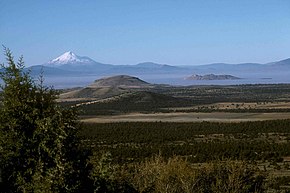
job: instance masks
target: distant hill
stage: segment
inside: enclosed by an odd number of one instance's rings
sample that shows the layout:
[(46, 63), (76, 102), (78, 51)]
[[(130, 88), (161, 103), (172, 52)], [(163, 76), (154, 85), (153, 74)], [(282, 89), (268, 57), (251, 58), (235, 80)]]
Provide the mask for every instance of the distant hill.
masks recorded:
[(286, 66), (290, 67), (290, 58), (287, 59), (275, 62), (269, 63), (269, 65), (274, 66), (281, 66), (286, 67)]
[(159, 69), (168, 70), (172, 70), (176, 69), (177, 70), (181, 68), (178, 67), (165, 64), (159, 64), (151, 62), (142, 62), (144, 63), (140, 63), (133, 66), (135, 67), (149, 69)]
[(89, 115), (104, 114), (114, 114), (130, 112), (158, 112), (165, 110), (161, 108), (167, 108), (171, 107), (184, 106), (190, 103), (190, 101), (186, 99), (176, 98), (175, 97), (155, 92), (155, 88), (159, 85), (153, 85), (142, 80), (136, 77), (129, 76), (125, 75), (120, 75), (111, 77), (99, 79), (90, 85), (84, 88), (80, 88), (75, 90), (70, 90), (61, 94), (60, 97), (60, 101), (79, 101), (79, 108), (81, 108), (82, 113)]
[(136, 77), (129, 76), (125, 75), (119, 75), (117, 76), (108, 77), (96, 80), (95, 81), (95, 82), (84, 88), (79, 89), (71, 91), (66, 93), (62, 93), (60, 96), (60, 99), (70, 99), (74, 98), (91, 99), (102, 99), (111, 97), (122, 94), (128, 92), (132, 89), (147, 88), (154, 87), (154, 85), (152, 85)]
[(134, 67), (149, 68), (161, 68), (165, 66), (169, 66), (167, 65), (159, 64), (151, 62), (142, 62), (144, 63), (139, 63), (133, 66), (136, 66)]
[(234, 80), (241, 79), (241, 78), (230, 75), (218, 75), (212, 74), (208, 74), (206, 75), (193, 75), (189, 77), (186, 78), (186, 80)]
[(151, 84), (144, 81), (136, 77), (125, 75), (118, 75), (116, 76), (108, 77), (97, 80), (92, 84), (88, 86), (92, 88), (99, 87), (137, 87), (135, 88), (142, 87), (147, 87), (151, 85)]

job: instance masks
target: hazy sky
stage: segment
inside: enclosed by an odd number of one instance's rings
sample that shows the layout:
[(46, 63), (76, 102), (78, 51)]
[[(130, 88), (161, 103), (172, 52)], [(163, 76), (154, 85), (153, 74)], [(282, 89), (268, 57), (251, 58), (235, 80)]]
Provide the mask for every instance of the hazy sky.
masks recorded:
[[(11, 49), (17, 58), (21, 54), (23, 54), (27, 65), (41, 64), (60, 55), (64, 52), (70, 50), (81, 56), (86, 55), (99, 62), (118, 64), (133, 64), (146, 61), (176, 65), (191, 65), (218, 62), (236, 63), (249, 62), (257, 62), (264, 63), (284, 59), (290, 57), (290, 0), (284, 0), (142, 0), (29, 0), (0, 0), (0, 43)], [(3, 54), (1, 54), (0, 59), (3, 63)]]

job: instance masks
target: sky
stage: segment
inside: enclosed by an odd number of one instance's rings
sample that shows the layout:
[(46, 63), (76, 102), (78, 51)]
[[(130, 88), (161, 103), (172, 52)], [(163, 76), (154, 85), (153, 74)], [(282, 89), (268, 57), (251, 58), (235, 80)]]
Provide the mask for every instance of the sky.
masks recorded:
[[(87, 56), (99, 62), (113, 64), (136, 64), (141, 62), (150, 61), (163, 64), (180, 65), (194, 65), (220, 62), (233, 63), (253, 62), (264, 63), (290, 58), (290, 0), (284, 0), (83, 0), (0, 0), (0, 44), (10, 48), (16, 58), (23, 55), (27, 66), (45, 63), (67, 51), (72, 51), (79, 56)], [(1, 52), (0, 61), (4, 62), (3, 52)]]

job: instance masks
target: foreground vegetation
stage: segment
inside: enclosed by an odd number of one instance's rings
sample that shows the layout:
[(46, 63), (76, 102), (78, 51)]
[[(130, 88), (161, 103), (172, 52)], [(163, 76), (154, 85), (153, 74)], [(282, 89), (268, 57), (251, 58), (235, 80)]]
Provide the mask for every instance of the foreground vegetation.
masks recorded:
[[(287, 165), (279, 163), (284, 156), (289, 156), (289, 120), (230, 124), (220, 123), (163, 123), (159, 122), (147, 123), (79, 124), (75, 109), (61, 107), (55, 100), (58, 93), (54, 90), (43, 86), (43, 78), (37, 83), (25, 72), (22, 57), (16, 64), (9, 49), (4, 48), (8, 64), (2, 66), (1, 77), (3, 81), (0, 114), (0, 192), (7, 193), (41, 193), (54, 193), (139, 192), (176, 192), (233, 193), (264, 192), (270, 191), (283, 192), (289, 185), (289, 177), (275, 175), (268, 170), (276, 171), (282, 169), (288, 171)], [(261, 169), (259, 163), (272, 163)]]
[(161, 152), (162, 156), (169, 157), (176, 155), (182, 156), (193, 162), (205, 162), (220, 159), (227, 159), (275, 161), (282, 160), (283, 157), (290, 156), (290, 134), (289, 130), (290, 120), (279, 120), (275, 121), (246, 122), (236, 123), (214, 123), (210, 122), (192, 123), (147, 122), (125, 123), (100, 123), (84, 124), (81, 136), (87, 146), (94, 149), (94, 151), (110, 151), (115, 161), (122, 163), (129, 161), (141, 161), (148, 157)]
[[(115, 179), (120, 188), (120, 182), (126, 182), (130, 184), (132, 189), (126, 189), (125, 192), (156, 192), (160, 193), (167, 192), (178, 192), (191, 193), (195, 192), (200, 193), (206, 192), (213, 193), (235, 192), (239, 193), (254, 192), (265, 192), (269, 185), (265, 183), (265, 175), (256, 168), (249, 165), (241, 161), (231, 161), (208, 163), (198, 167), (193, 165), (184, 159), (179, 157), (173, 157), (166, 160), (160, 156), (156, 156), (137, 164), (130, 164), (125, 167), (117, 167), (117, 166), (108, 173), (111, 179)], [(109, 187), (110, 188), (116, 190), (117, 187)]]
[(57, 92), (43, 85), (43, 78), (40, 76), (39, 84), (34, 82), (27, 72), (24, 71), (24, 64), (22, 58), (15, 64), (12, 54), (9, 49), (4, 48), (8, 65), (2, 65), (1, 74), (1, 79), (5, 82), (1, 86), (3, 91), (0, 112), (0, 169), (1, 179), (0, 188), (1, 192), (79, 192), (83, 187), (83, 181), (90, 178), (83, 176), (87, 173), (86, 162), (87, 156), (82, 150), (77, 136), (78, 128), (77, 116), (73, 109), (66, 109), (59, 107), (55, 101)]
[[(263, 181), (263, 188), (269, 189), (274, 188), (281, 192), (281, 187), (289, 188), (290, 182), (290, 172), (289, 163), (285, 161), (290, 155), (290, 134), (289, 130), (290, 120), (275, 120), (273, 121), (245, 122), (237, 123), (215, 123), (211, 122), (191, 123), (155, 122), (97, 123), (84, 124), (80, 135), (85, 146), (92, 149), (96, 158), (104, 152), (110, 152), (110, 159), (112, 164), (119, 168), (126, 168), (125, 173), (130, 176), (127, 172), (132, 171), (131, 167), (139, 169), (143, 178), (150, 174), (150, 180), (156, 180), (157, 185), (166, 176), (175, 177), (179, 175), (187, 176), (180, 167), (180, 174), (173, 173), (178, 171), (177, 162), (190, 166), (197, 181), (199, 181), (197, 173), (200, 172), (214, 181), (214, 177), (219, 174), (218, 169), (211, 166), (226, 168), (229, 173), (221, 175), (227, 179), (221, 180), (227, 185), (230, 172), (229, 165), (244, 166), (251, 168), (253, 175)], [(144, 173), (139, 167), (146, 167), (147, 169), (152, 168), (153, 171)], [(155, 167), (161, 170), (161, 168), (166, 169), (164, 176), (160, 177), (162, 171), (154, 171)], [(193, 192), (202, 191), (195, 188)], [(179, 177), (175, 180), (183, 181)], [(204, 174), (215, 175), (210, 177)], [(170, 165), (175, 162), (176, 166)], [(239, 161), (228, 161), (230, 160), (241, 160)], [(239, 168), (233, 169), (237, 172)], [(165, 180), (169, 184), (173, 183)], [(171, 166), (176, 168), (169, 169)], [(236, 192), (232, 190), (227, 192)], [(159, 166), (152, 166), (155, 164)]]

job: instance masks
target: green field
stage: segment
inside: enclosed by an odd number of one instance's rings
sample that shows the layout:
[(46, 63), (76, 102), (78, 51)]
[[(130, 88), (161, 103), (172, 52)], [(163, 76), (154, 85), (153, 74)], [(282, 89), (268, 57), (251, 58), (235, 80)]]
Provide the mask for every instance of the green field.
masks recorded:
[(194, 167), (198, 168), (202, 165), (220, 160), (241, 160), (246, 162), (250, 167), (258, 167), (273, 183), (271, 186), (275, 187), (280, 193), (281, 187), (287, 188), (290, 184), (290, 169), (288, 160), (290, 156), (290, 120), (270, 120), (266, 121), (242, 122), (231, 123), (213, 122), (179, 122), (122, 122), (100, 123), (83, 123), (83, 129), (80, 134), (85, 147), (93, 150), (94, 155), (99, 155), (105, 152), (110, 152), (112, 162), (118, 165), (123, 165), (127, 167), (131, 164), (141, 163), (157, 155), (167, 159), (171, 159), (176, 156), (186, 160)]

